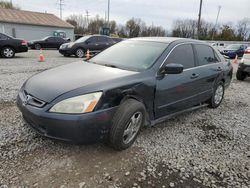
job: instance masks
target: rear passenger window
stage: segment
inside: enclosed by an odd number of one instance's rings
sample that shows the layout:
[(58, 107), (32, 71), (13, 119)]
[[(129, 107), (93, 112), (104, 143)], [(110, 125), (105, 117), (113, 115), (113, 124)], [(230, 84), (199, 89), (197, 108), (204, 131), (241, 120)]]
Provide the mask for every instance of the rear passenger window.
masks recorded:
[(214, 50), (210, 47), (206, 45), (195, 45), (196, 51), (197, 51), (197, 55), (198, 63), (200, 66), (209, 64), (218, 62), (219, 60), (216, 58)]
[(191, 68), (195, 66), (194, 59), (194, 55), (193, 50), (191, 44), (182, 44), (184, 45), (177, 46), (171, 53), (168, 58), (166, 62), (168, 65), (169, 63), (182, 64), (184, 67), (184, 69)]
[(101, 36), (99, 37), (98, 38), (98, 42), (108, 42), (108, 38), (107, 37), (103, 37)]

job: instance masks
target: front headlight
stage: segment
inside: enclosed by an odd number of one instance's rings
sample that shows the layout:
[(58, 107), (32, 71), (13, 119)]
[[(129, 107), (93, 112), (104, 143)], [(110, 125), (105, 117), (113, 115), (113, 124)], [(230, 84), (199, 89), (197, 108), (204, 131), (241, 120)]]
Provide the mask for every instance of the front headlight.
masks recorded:
[(75, 97), (64, 100), (54, 105), (49, 111), (50, 112), (59, 113), (78, 114), (92, 112), (94, 109), (100, 98), (102, 94), (102, 92), (95, 92), (97, 93), (92, 93)]
[(69, 48), (73, 47), (74, 43), (72, 42), (68, 44), (67, 47)]

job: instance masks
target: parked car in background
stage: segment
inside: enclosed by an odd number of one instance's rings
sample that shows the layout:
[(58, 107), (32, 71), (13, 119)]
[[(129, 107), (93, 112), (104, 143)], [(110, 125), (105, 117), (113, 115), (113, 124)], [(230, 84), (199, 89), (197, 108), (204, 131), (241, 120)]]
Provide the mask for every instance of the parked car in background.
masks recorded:
[(69, 39), (65, 39), (60, 37), (46, 37), (40, 40), (36, 40), (30, 41), (28, 42), (28, 46), (32, 49), (40, 50), (42, 48), (52, 48), (59, 49), (61, 45), (68, 42), (67, 40)]
[[(219, 53), (206, 43), (197, 40), (159, 37), (152, 38), (136, 38), (123, 41), (103, 51), (87, 61), (81, 61), (51, 69), (35, 75), (25, 82), (18, 95), (17, 102), (25, 120), (40, 134), (50, 138), (76, 143), (89, 143), (104, 140), (117, 150), (122, 150), (131, 146), (135, 140), (141, 128), (145, 125), (152, 126), (178, 114), (200, 108), (208, 105), (212, 108), (217, 108), (223, 100), (225, 88), (229, 87), (232, 77), (232, 65), (223, 58)], [(84, 41), (93, 38), (88, 36)]]
[(77, 57), (81, 58), (85, 56), (85, 54), (87, 51), (88, 50), (93, 54), (94, 54), (98, 53), (111, 46), (115, 44), (115, 42), (110, 37), (102, 35), (88, 35), (90, 36), (86, 36), (82, 37), (74, 42), (61, 45), (59, 51), (62, 55), (67, 56), (75, 55)]
[(112, 40), (116, 43), (120, 42), (124, 40), (123, 38), (113, 37), (112, 36)]
[(245, 51), (242, 59), (239, 64), (238, 69), (236, 75), (237, 79), (239, 80), (243, 80), (247, 77), (250, 76), (250, 47), (248, 47)]
[(12, 58), (14, 57), (16, 53), (27, 52), (28, 50), (27, 42), (25, 40), (21, 39), (14, 38), (5, 34), (1, 33), (0, 34), (0, 55), (5, 58)]
[(212, 46), (217, 49), (217, 50), (221, 52), (222, 51), (223, 51), (226, 45), (224, 44), (226, 43), (216, 42), (218, 43), (213, 43)]
[(221, 54), (229, 58), (235, 58), (237, 54), (238, 57), (242, 57), (246, 48), (247, 48), (247, 45), (241, 44), (234, 44), (227, 46), (223, 51), (222, 49)]

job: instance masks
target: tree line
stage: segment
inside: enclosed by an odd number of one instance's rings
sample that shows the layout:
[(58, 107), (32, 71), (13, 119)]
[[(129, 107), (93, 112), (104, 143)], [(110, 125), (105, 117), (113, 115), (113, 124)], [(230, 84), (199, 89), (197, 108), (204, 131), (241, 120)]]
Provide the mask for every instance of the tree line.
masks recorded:
[(89, 19), (82, 15), (71, 15), (65, 20), (69, 23), (74, 26), (75, 30), (75, 34), (95, 34), (99, 33), (100, 28), (105, 27), (109, 27), (110, 29), (110, 33), (119, 36), (119, 37), (128, 38), (144, 36), (166, 36), (166, 31), (163, 27), (151, 25), (152, 26), (147, 26), (146, 23), (139, 18), (132, 18), (125, 23), (124, 25), (120, 24), (117, 24), (117, 22), (113, 20), (108, 23), (102, 18), (101, 19), (98, 15), (93, 18)]
[[(110, 33), (117, 36), (125, 38), (139, 37), (154, 36), (168, 36), (188, 38), (197, 38), (198, 35), (200, 40), (212, 40), (235, 41), (250, 41), (250, 18), (244, 18), (235, 24), (231, 23), (223, 23), (216, 26), (213, 23), (202, 20), (201, 22), (199, 36), (197, 32), (198, 24), (197, 20), (191, 19), (178, 19), (173, 22), (172, 30), (168, 31), (161, 26), (154, 26), (153, 24), (149, 26), (140, 18), (132, 18), (128, 20), (125, 24), (117, 24), (117, 22), (113, 20), (108, 23), (102, 18), (98, 15), (88, 20), (84, 15), (80, 14), (72, 14), (65, 20), (74, 26), (75, 34), (95, 34), (99, 33), (100, 28), (105, 27), (110, 27)], [(0, 7), (2, 8), (17, 9), (21, 8), (15, 5), (10, 2), (0, 0)]]
[[(243, 19), (237, 22), (236, 24), (230, 23), (218, 24), (216, 27), (213, 23), (202, 20), (201, 22), (199, 35), (199, 39), (204, 40), (213, 40), (234, 41), (250, 41), (250, 19), (248, 18), (243, 18)], [(176, 37), (193, 38), (197, 38), (197, 21), (192, 19), (185, 19), (183, 20), (176, 20), (173, 25), (172, 36)]]
[[(117, 24), (115, 20), (109, 22), (110, 31), (111, 33), (124, 38), (140, 37), (153, 36), (168, 36), (188, 38), (197, 38), (198, 35), (197, 32), (198, 25), (197, 20), (191, 19), (178, 19), (173, 22), (172, 30), (168, 31), (162, 27), (153, 25), (149, 26), (140, 18), (131, 18), (124, 24)], [(216, 27), (213, 23), (202, 20), (200, 25), (199, 38), (201, 40), (212, 40), (235, 41), (250, 41), (250, 18), (244, 18), (235, 24), (231, 23), (218, 24)], [(100, 18), (97, 14), (97, 16), (88, 20), (85, 16), (81, 15), (71, 15), (65, 20), (75, 27), (75, 34), (94, 34), (99, 33), (99, 29), (102, 27), (108, 27), (108, 25), (103, 18)]]

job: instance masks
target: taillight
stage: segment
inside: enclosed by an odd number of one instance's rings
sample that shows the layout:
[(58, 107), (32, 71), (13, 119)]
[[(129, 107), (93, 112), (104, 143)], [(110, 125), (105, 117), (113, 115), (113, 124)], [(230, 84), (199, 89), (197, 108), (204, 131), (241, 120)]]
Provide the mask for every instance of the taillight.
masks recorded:
[(22, 39), (21, 45), (27, 45), (27, 41), (23, 40)]
[(244, 53), (245, 54), (250, 54), (250, 49), (246, 49)]

